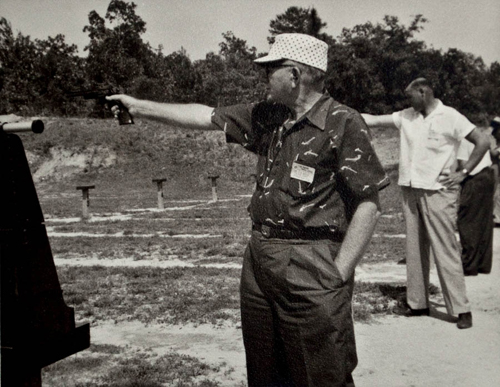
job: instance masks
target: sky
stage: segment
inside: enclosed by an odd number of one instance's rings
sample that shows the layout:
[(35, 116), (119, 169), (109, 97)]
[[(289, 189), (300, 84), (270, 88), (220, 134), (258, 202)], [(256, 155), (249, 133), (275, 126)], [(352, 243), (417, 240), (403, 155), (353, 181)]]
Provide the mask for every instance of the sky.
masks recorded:
[[(314, 7), (323, 22), (328, 23), (325, 32), (334, 37), (338, 36), (344, 28), (350, 28), (367, 22), (380, 23), (385, 15), (397, 16), (401, 24), (408, 26), (416, 14), (421, 14), (429, 21), (415, 38), (425, 41), (427, 46), (445, 51), (454, 48), (482, 57), (487, 66), (495, 61), (500, 62), (500, 0), (209, 0), (135, 0), (136, 12), (146, 23), (146, 33), (141, 37), (155, 48), (162, 44), (165, 56), (184, 47), (191, 60), (204, 59), (208, 51), (218, 52), (218, 45), (223, 39), (222, 34), (231, 30), (236, 37), (246, 40), (248, 45), (256, 47), (258, 52), (266, 52), (270, 49), (267, 41), (270, 21), (291, 6)], [(11, 23), (13, 31), (32, 38), (44, 39), (60, 34), (64, 35), (68, 44), (77, 44), (80, 55), (85, 56), (84, 48), (90, 40), (83, 29), (88, 23), (88, 15), (93, 9), (103, 18), (110, 0), (0, 0), (0, 17), (4, 17)]]

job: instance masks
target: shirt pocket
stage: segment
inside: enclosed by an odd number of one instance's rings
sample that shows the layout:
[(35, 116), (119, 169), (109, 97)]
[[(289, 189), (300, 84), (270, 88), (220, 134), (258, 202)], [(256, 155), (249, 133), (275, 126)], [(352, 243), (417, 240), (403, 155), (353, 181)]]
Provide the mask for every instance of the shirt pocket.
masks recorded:
[(425, 142), (425, 146), (427, 149), (434, 150), (438, 150), (448, 143), (448, 137), (443, 134), (435, 132), (433, 132), (428, 134)]

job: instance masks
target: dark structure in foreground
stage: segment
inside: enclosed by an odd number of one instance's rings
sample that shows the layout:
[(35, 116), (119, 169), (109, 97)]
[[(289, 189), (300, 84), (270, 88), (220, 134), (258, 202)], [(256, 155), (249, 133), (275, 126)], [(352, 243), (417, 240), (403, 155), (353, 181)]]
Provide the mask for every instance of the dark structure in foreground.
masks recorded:
[[(75, 325), (74, 310), (66, 305), (63, 298), (46, 231), (44, 219), (21, 140), (12, 131), (24, 130), (20, 124), (8, 124), (0, 129), (0, 253), (1, 289), (1, 386), (12, 387), (32, 387), (41, 386), (41, 368), (90, 347), (90, 331), (89, 324)], [(43, 131), (43, 123), (39, 121), (28, 129), (37, 132)]]

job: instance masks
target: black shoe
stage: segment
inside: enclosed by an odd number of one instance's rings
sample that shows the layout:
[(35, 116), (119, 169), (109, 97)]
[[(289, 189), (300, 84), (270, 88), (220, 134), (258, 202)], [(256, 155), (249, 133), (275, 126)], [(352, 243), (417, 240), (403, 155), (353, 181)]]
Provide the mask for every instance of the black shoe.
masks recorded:
[(398, 265), (406, 265), (406, 259), (404, 258), (397, 262)]
[(462, 313), (458, 315), (458, 319), (457, 326), (459, 329), (467, 329), (472, 327), (472, 316), (471, 312), (466, 312), (468, 313)]
[(408, 317), (425, 316), (429, 316), (430, 312), (429, 308), (419, 309), (413, 309), (411, 308), (407, 305), (400, 305), (402, 304), (395, 306), (392, 310), (393, 313), (400, 316)]

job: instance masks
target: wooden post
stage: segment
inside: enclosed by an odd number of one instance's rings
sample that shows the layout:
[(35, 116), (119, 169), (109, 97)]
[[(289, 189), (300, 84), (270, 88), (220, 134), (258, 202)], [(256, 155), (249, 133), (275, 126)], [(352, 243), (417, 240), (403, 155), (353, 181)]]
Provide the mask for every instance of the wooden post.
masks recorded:
[(168, 179), (164, 178), (159, 178), (161, 179), (152, 179), (152, 181), (157, 183), (157, 190), (158, 204), (158, 208), (160, 209), (164, 209), (164, 204), (163, 197), (164, 199), (162, 184)]
[(214, 175), (209, 175), (208, 178), (211, 179), (212, 191), (212, 197), (214, 202), (216, 202), (218, 200), (217, 193), (217, 185), (216, 181), (219, 177), (219, 175), (212, 174)]
[(77, 186), (76, 189), (78, 190), (82, 190), (82, 218), (83, 220), (87, 220), (89, 218), (89, 214), (88, 210), (89, 206), (89, 190), (95, 188), (95, 185), (83, 185), (81, 186)]

